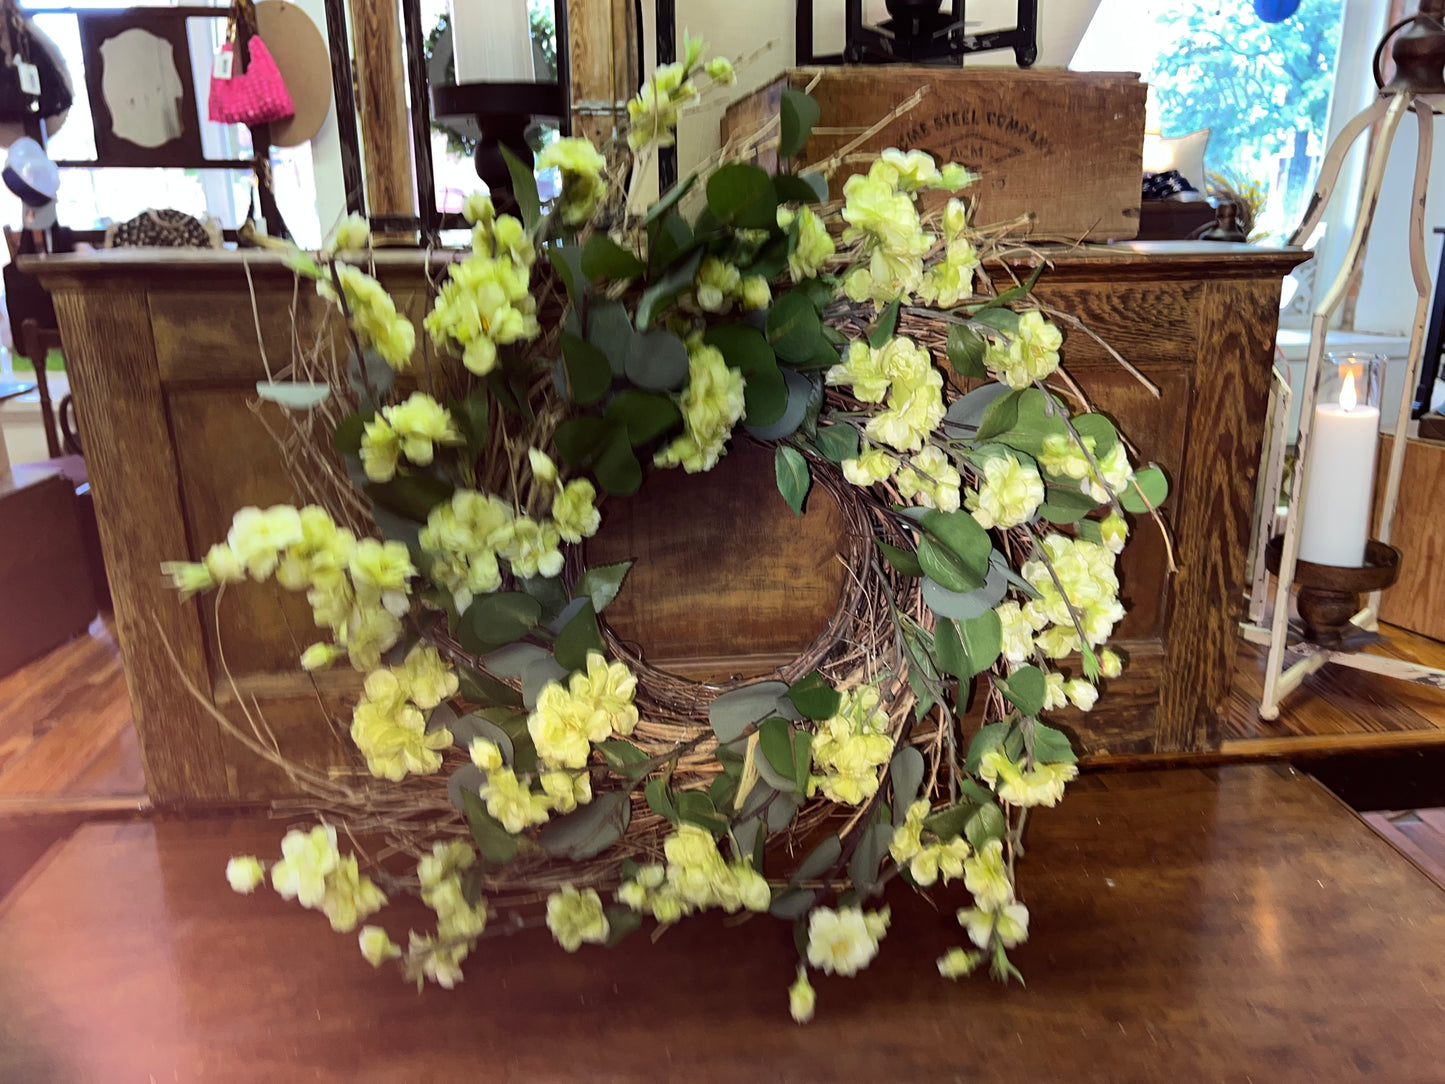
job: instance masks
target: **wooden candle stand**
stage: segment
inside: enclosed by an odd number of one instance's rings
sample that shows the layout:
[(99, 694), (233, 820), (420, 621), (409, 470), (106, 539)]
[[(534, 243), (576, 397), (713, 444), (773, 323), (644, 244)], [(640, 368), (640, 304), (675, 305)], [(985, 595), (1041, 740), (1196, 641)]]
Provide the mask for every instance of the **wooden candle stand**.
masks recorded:
[[(1389, 588), (1399, 576), (1400, 551), (1378, 540), (1370, 540), (1366, 549), (1366, 564), (1359, 568), (1328, 565), (1298, 560), (1295, 569), (1295, 581), (1300, 587), (1297, 604), (1307, 640), (1322, 647), (1342, 648), (1345, 634), (1355, 627), (1351, 621), (1360, 610), (1360, 595)], [(1271, 573), (1278, 574), (1284, 539), (1276, 536), (1266, 549), (1266, 562)]]

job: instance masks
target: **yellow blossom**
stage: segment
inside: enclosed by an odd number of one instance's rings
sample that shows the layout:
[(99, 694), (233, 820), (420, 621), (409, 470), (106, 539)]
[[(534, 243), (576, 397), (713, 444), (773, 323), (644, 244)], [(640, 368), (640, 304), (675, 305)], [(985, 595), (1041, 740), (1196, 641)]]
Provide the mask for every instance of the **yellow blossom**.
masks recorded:
[(371, 246), (371, 233), (368, 220), (360, 214), (349, 214), (343, 218), (334, 231), (331, 243), (327, 249), (332, 252), (359, 252)]
[(551, 513), (559, 535), (566, 542), (577, 543), (596, 534), (600, 524), (601, 516), (594, 504), (596, 492), (592, 483), (583, 477), (568, 482), (554, 498)]
[(1023, 904), (1009, 903), (994, 909), (982, 907), (958, 910), (957, 920), (966, 930), (971, 941), (981, 949), (987, 948), (991, 937), (996, 933), (1004, 948), (1011, 948), (1026, 940), (1029, 918), (1027, 909)]
[(980, 907), (991, 910), (1010, 902), (1014, 899), (1013, 887), (1002, 851), (1002, 841), (995, 839), (990, 841), (964, 861), (964, 875), (965, 885)]
[(426, 393), (417, 391), (402, 403), (383, 408), (382, 415), (396, 433), (401, 452), (410, 462), (419, 466), (429, 465), (434, 459), (434, 444), (455, 445), (464, 443), (451, 412)]
[(1012, 454), (989, 456), (982, 466), (983, 477), (978, 490), (967, 493), (966, 503), (975, 520), (985, 529), (1014, 527), (1029, 522), (1045, 497), (1044, 483), (1034, 466), (1023, 464)]
[(569, 884), (549, 896), (547, 902), (547, 924), (557, 942), (569, 953), (577, 951), (583, 943), (601, 944), (606, 942), (611, 931), (598, 893), (590, 888), (579, 892)]
[(161, 566), (162, 573), (171, 577), (172, 585), (179, 593), (179, 600), (183, 602), (196, 594), (209, 590), (217, 584), (213, 575), (204, 563), (176, 562), (165, 562)]
[(846, 480), (854, 485), (867, 487), (885, 480), (892, 474), (896, 462), (895, 457), (883, 449), (863, 441), (859, 457), (844, 460), (841, 465)]
[(575, 810), (579, 805), (588, 804), (592, 798), (590, 774), (585, 770), (574, 774), (565, 770), (543, 771), (538, 778), (544, 793), (551, 804), (552, 810), (560, 814), (566, 814)]
[(788, 989), (790, 1014), (796, 1023), (802, 1024), (810, 1021), (815, 1014), (816, 994), (808, 979), (805, 967), (798, 965), (795, 982)]
[(905, 499), (917, 497), (920, 505), (937, 509), (946, 513), (957, 511), (960, 506), (960, 475), (942, 450), (933, 445), (928, 445), (910, 459), (909, 464), (900, 468), (895, 478), (900, 495)]
[(587, 701), (604, 712), (610, 728), (622, 736), (630, 735), (638, 722), (639, 714), (634, 702), (637, 678), (623, 662), (615, 661), (609, 664), (601, 653), (591, 650), (587, 655), (585, 674), (579, 672), (570, 677), (569, 688), (573, 698)]
[(378, 417), (364, 423), (359, 452), (365, 474), (372, 482), (385, 482), (394, 478), (401, 452), (401, 440), (397, 433), (384, 418)]
[(300, 656), (300, 664), (306, 671), (314, 671), (328, 667), (346, 653), (344, 648), (337, 645), (321, 642), (310, 645)]
[(529, 784), (518, 778), (512, 769), (504, 768), (490, 772), (479, 792), (486, 804), (488, 813), (503, 825), (506, 831), (515, 835), (531, 825), (545, 823), (549, 814), (549, 803), (545, 796), (532, 793)]
[(655, 455), (654, 464), (660, 467), (682, 466), (687, 473), (710, 471), (724, 453), (727, 440), (744, 411), (744, 378), (739, 370), (728, 367), (721, 351), (715, 347), (699, 344), (689, 347), (689, 384), (679, 401), (685, 425), (685, 433)]
[(578, 695), (559, 683), (550, 681), (541, 691), (527, 724), (539, 757), (552, 767), (578, 769), (585, 767), (591, 751), (591, 743), (603, 741), (610, 735), (612, 726), (609, 714), (590, 694)]
[(606, 161), (589, 140), (580, 137), (558, 138), (545, 147), (537, 158), (536, 167), (539, 171), (555, 167), (560, 170), (562, 185), (559, 207), (563, 224), (576, 227), (587, 222), (606, 193), (607, 183), (605, 177)]
[(1074, 678), (1065, 683), (1065, 691), (1071, 703), (1080, 710), (1086, 712), (1092, 709), (1099, 695), (1096, 687), (1086, 680), (1079, 678)]
[[(245, 507), (236, 512), (226, 540), (229, 550), (253, 578), (259, 581), (268, 578), (276, 569), (280, 552), (303, 539), (299, 511), (293, 507), (277, 505), (264, 510), (254, 507)], [(221, 576), (215, 575), (218, 581), (225, 582)]]
[(202, 562), (206, 570), (217, 585), (241, 582), (245, 577), (245, 566), (230, 546), (224, 543), (217, 543), (210, 547)]
[(485, 773), (489, 773), (500, 770), (503, 766), (503, 757), (499, 747), (495, 742), (481, 738), (474, 738), (469, 748), (469, 756), (475, 766)]
[(975, 970), (983, 958), (980, 953), (967, 950), (961, 947), (954, 947), (937, 960), (937, 967), (941, 976), (951, 979), (967, 976)]
[(420, 708), (426, 710), (434, 708), (444, 700), (455, 695), (459, 687), (459, 680), (454, 670), (449, 667), (436, 648), (428, 644), (418, 643), (408, 653), (402, 665), (395, 673), (407, 697)]
[(868, 966), (877, 953), (882, 934), (875, 923), (871, 930), (869, 921), (859, 907), (830, 908), (820, 907), (814, 909), (809, 916), (807, 954), (809, 964), (824, 973), (852, 976)]
[(232, 890), (241, 894), (250, 894), (265, 881), (265, 869), (256, 857), (248, 855), (231, 857), (226, 866), (226, 877)]
[(1041, 380), (1052, 374), (1058, 367), (1062, 333), (1036, 309), (1020, 314), (1017, 331), (1002, 340), (990, 341), (985, 352), (984, 364), (996, 374), (1001, 381), (1014, 388), (1028, 387), (1036, 380)]
[[(836, 246), (821, 218), (807, 206), (798, 209), (795, 216), (788, 225), (778, 224), (786, 229), (791, 228), (797, 237), (796, 244), (789, 255), (789, 274), (795, 284), (810, 279), (816, 278), (827, 262), (835, 255)], [(784, 214), (780, 208), (779, 215)]]
[(360, 875), (356, 856), (350, 855), (339, 860), (335, 868), (326, 879), (326, 890), (320, 908), (327, 916), (333, 929), (338, 932), (348, 932), (355, 928), (357, 922), (381, 909), (387, 903), (385, 894), (368, 878)]
[(362, 956), (375, 968), (380, 967), (385, 961), (399, 957), (401, 953), (400, 947), (393, 943), (382, 927), (368, 925), (362, 927), (358, 940)]
[(561, 538), (559, 527), (553, 522), (539, 522), (527, 516), (519, 516), (512, 522), (510, 536), (504, 545), (498, 548), (500, 555), (509, 561), (515, 574), (525, 578), (557, 576), (562, 570), (564, 559), (559, 549)]
[(558, 472), (554, 461), (545, 452), (537, 448), (533, 447), (528, 449), (528, 463), (535, 482), (545, 490), (550, 489), (558, 483)]
[(318, 825), (309, 831), (291, 830), (282, 840), (282, 860), (272, 866), (271, 875), (273, 888), (286, 900), (296, 899), (306, 908), (319, 908), (326, 896), (326, 877), (337, 868), (340, 861), (335, 827), (328, 825)]
[(1116, 678), (1121, 675), (1123, 667), (1123, 661), (1119, 654), (1111, 649), (1105, 648), (1100, 652), (1099, 657), (1101, 675), (1106, 678)]

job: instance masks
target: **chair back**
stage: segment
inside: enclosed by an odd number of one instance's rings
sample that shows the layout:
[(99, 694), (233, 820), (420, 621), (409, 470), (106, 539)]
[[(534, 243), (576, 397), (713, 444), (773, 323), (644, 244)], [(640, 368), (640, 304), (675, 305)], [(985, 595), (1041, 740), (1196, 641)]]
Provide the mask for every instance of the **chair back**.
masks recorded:
[(49, 350), (61, 348), (61, 338), (58, 329), (41, 327), (34, 318), (26, 318), (22, 323), (19, 350), (33, 365), (40, 402), (48, 456), (53, 459), (62, 455), (62, 446), (59, 434), (59, 425), (50, 395), (46, 366)]

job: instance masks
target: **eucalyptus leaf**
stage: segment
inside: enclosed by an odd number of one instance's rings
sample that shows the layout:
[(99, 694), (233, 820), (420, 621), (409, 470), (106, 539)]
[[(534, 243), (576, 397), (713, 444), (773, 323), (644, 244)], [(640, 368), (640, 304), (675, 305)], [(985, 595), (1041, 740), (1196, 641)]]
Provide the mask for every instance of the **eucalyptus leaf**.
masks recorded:
[(897, 751), (890, 763), (889, 772), (893, 798), (893, 823), (898, 826), (905, 822), (908, 808), (918, 799), (927, 765), (922, 754), (915, 746), (905, 746)]
[(370, 482), (364, 488), (365, 493), (378, 505), (404, 518), (420, 523), (425, 523), (432, 509), (451, 498), (454, 488), (450, 483), (428, 472), (414, 471), (396, 474), (390, 481), (382, 483)]
[(924, 825), (943, 842), (948, 842), (962, 834), (966, 825), (980, 807), (980, 803), (969, 800), (963, 800), (956, 804), (934, 813), (925, 818)]
[(856, 890), (866, 895), (870, 895), (877, 891), (882, 860), (887, 853), (894, 832), (893, 825), (879, 821), (871, 824), (864, 830), (855, 847), (849, 868), (850, 878)]
[(514, 643), (481, 657), (478, 661), (488, 672), (504, 679), (519, 680), (528, 667), (538, 661), (551, 658), (551, 653), (541, 646), (528, 643)]
[(631, 496), (640, 488), (642, 480), (642, 468), (633, 451), (625, 429), (621, 425), (609, 424), (605, 441), (591, 467), (599, 485), (606, 492), (615, 496)]
[(593, 603), (589, 600), (558, 634), (553, 646), (554, 655), (558, 664), (569, 671), (586, 670), (587, 658), (589, 652), (605, 653)]
[(686, 196), (698, 179), (695, 172), (676, 184), (656, 202), (649, 207), (644, 217), (644, 223), (650, 227), (676, 207), (681, 200)]
[(536, 626), (541, 614), (541, 605), (533, 597), (521, 592), (501, 592), (478, 597), (463, 615), (463, 628), (469, 628), (476, 639), (497, 646), (507, 644), (519, 639)]
[(791, 716), (793, 706), (785, 699), (790, 687), (781, 681), (765, 681), (745, 686), (725, 693), (716, 698), (709, 707), (709, 721), (721, 743), (729, 743), (741, 737), (748, 726), (775, 715)]
[(461, 401), (453, 400), (451, 404), (451, 413), (456, 420), (458, 429), (466, 441), (467, 450), (475, 455), (485, 446), (490, 432), (490, 402), (485, 388), (478, 388)]
[(599, 742), (595, 747), (603, 756), (609, 767), (616, 773), (634, 782), (648, 774), (650, 762), (649, 758), (643, 750), (629, 742), (614, 738)]
[(761, 818), (753, 817), (735, 824), (730, 831), (737, 849), (736, 858), (740, 860), (747, 860), (761, 873), (761, 864), (757, 859), (761, 845), (765, 843), (767, 834)]
[(805, 889), (792, 889), (779, 894), (772, 902), (768, 912), (774, 916), (785, 919), (799, 919), (813, 908), (818, 896), (817, 891)]
[(841, 704), (842, 696), (816, 669), (793, 683), (786, 693), (787, 697), (804, 717), (817, 721), (826, 720), (836, 715)]
[(811, 474), (805, 457), (795, 448), (780, 444), (775, 453), (775, 472), (778, 489), (784, 499), (797, 515), (803, 515), (803, 507), (812, 483)]
[(842, 856), (842, 840), (836, 835), (830, 835), (823, 839), (798, 866), (792, 876), (790, 884), (795, 887), (805, 881), (818, 879), (835, 865)]
[(1118, 434), (1113, 422), (1104, 414), (1097, 412), (1080, 413), (1072, 419), (1073, 428), (1081, 439), (1093, 438), (1094, 442), (1092, 452), (1096, 460), (1101, 460), (1109, 454), (1118, 442)]
[(612, 948), (619, 944), (623, 939), (641, 926), (643, 915), (624, 905), (614, 905), (606, 908), (605, 914), (608, 922), (608, 935), (603, 945), (607, 948)]
[(889, 565), (901, 574), (916, 577), (922, 577), (924, 573), (916, 552), (901, 548), (880, 540), (874, 540), (877, 546)]
[(523, 591), (537, 600), (542, 608), (539, 624), (553, 621), (569, 604), (569, 596), (566, 588), (559, 577), (523, 577), (518, 580)]
[(970, 662), (956, 623), (951, 618), (943, 617), (937, 621), (934, 631), (934, 659), (940, 670), (966, 682), (972, 675)]
[(767, 805), (765, 817), (769, 832), (776, 833), (784, 831), (792, 822), (803, 802), (803, 798), (799, 795), (776, 793), (776, 797)]
[(333, 434), (333, 447), (344, 455), (356, 455), (359, 451), (366, 424), (375, 418), (377, 411), (369, 409), (347, 415), (337, 425)]
[(965, 760), (965, 771), (975, 775), (979, 770), (984, 755), (1002, 745), (1013, 724), (1001, 721), (982, 726), (970, 741)]
[(900, 307), (900, 300), (896, 298), (883, 310), (868, 335), (868, 345), (876, 350), (883, 348), (893, 336), (897, 326)]
[(366, 404), (375, 396), (378, 400), (383, 399), (391, 392), (396, 378), (396, 372), (375, 349), (366, 349), (360, 358), (353, 352), (348, 355), (346, 372), (349, 385), (356, 394), (361, 403)]
[(640, 277), (646, 269), (645, 264), (630, 251), (622, 247), (601, 231), (593, 233), (583, 247), (580, 258), (580, 269), (592, 283), (609, 280), (624, 281)]
[(1002, 633), (1001, 620), (996, 610), (991, 609), (977, 617), (960, 621), (959, 630), (961, 639), (970, 661), (971, 677), (990, 668), (1002, 652)]
[(919, 540), (917, 555), (920, 566), (926, 576), (952, 591), (963, 593), (980, 588), (985, 582), (985, 577), (975, 571), (961, 558), (947, 547), (936, 542), (931, 538), (925, 537)]
[(575, 595), (561, 611), (547, 623), (548, 630), (555, 635), (570, 622), (590, 599), (584, 592), (577, 590)]
[(979, 617), (999, 604), (1007, 593), (1009, 582), (1005, 573), (990, 561), (983, 585), (969, 592), (950, 591), (932, 579), (925, 578), (922, 587), (922, 596), (925, 603), (934, 614), (942, 618), (961, 620)]
[(780, 133), (778, 153), (781, 158), (791, 159), (801, 152), (820, 116), (819, 102), (810, 95), (794, 88), (784, 88), (781, 95), (780, 108)]
[(616, 597), (633, 562), (629, 560), (607, 565), (595, 566), (588, 569), (578, 581), (574, 589), (574, 595), (590, 597), (592, 607), (595, 613), (601, 613)]
[(581, 249), (576, 243), (546, 248), (547, 258), (560, 277), (573, 306), (581, 307), (583, 301), (587, 281), (581, 267)]
[(1002, 383), (991, 382), (973, 390), (955, 400), (948, 408), (942, 424), (948, 435), (958, 437), (970, 437), (978, 430), (989, 406), (996, 400), (1010, 393), (1010, 389)]
[(595, 796), (592, 802), (569, 814), (553, 818), (538, 832), (537, 841), (550, 855), (579, 861), (594, 857), (621, 838), (630, 822), (631, 804), (625, 792), (613, 791)]
[(611, 387), (613, 374), (607, 357), (602, 350), (583, 339), (563, 332), (559, 339), (568, 381), (568, 390), (571, 400), (580, 405), (589, 405), (601, 399)]
[(677, 791), (673, 797), (680, 821), (698, 826), (710, 832), (716, 839), (726, 832), (728, 825), (727, 817), (718, 812), (707, 794), (698, 790)]
[(504, 144), (498, 144), (510, 176), (512, 195), (517, 203), (521, 220), (529, 233), (535, 232), (541, 220), (541, 206), (536, 179), (532, 165), (523, 161)]
[(822, 325), (817, 310), (806, 293), (798, 288), (779, 295), (769, 310), (767, 318), (767, 339), (778, 356), (787, 361), (797, 363), (811, 361), (816, 351), (818, 342), (822, 336)]
[(650, 808), (660, 816), (675, 824), (679, 822), (679, 816), (669, 788), (668, 776), (662, 775), (654, 778), (647, 783), (644, 789), (645, 797)]
[(447, 793), (450, 800), (457, 809), (465, 813), (466, 809), (463, 793), (469, 791), (475, 795), (485, 781), (485, 775), (474, 764), (468, 763), (458, 767), (447, 779)]
[(488, 813), (480, 795), (470, 789), (462, 788), (460, 792), (467, 821), (473, 837), (483, 857), (490, 862), (501, 864), (509, 862), (517, 856), (519, 849), (518, 840), (506, 831), (500, 823)]
[(776, 227), (776, 211), (778, 199), (769, 174), (755, 165), (737, 162), (721, 165), (707, 180), (707, 207), (720, 223), (731, 225), (736, 228), (771, 229)]
[(656, 330), (633, 335), (623, 367), (627, 379), (639, 387), (654, 391), (672, 391), (682, 386), (689, 374), (689, 360), (686, 346), (678, 336), (669, 331)]
[(788, 401), (788, 393), (782, 372), (778, 368), (773, 350), (764, 335), (746, 324), (719, 324), (708, 329), (704, 336), (704, 342), (720, 350), (728, 366), (739, 370), (744, 379), (745, 409), (744, 417), (748, 424), (756, 427), (775, 423), (783, 414)]
[(653, 268), (666, 268), (687, 253), (697, 247), (697, 240), (692, 230), (680, 213), (674, 211), (663, 218), (653, 232), (650, 254)]
[(782, 415), (770, 425), (760, 426), (744, 425), (745, 430), (756, 439), (767, 441), (781, 440), (791, 435), (802, 425), (807, 415), (810, 401), (821, 387), (800, 373), (785, 369), (783, 376), (788, 398)]
[(658, 438), (681, 423), (681, 414), (675, 402), (665, 395), (629, 389), (615, 395), (607, 405), (604, 416), (607, 421), (624, 429), (631, 446), (640, 446)]
[(974, 438), (981, 442), (1003, 435), (1013, 429), (1019, 420), (1020, 400), (1024, 391), (1032, 391), (1037, 389), (1014, 389), (994, 399), (987, 407)]
[(980, 806), (964, 826), (964, 834), (975, 850), (981, 850), (992, 840), (1004, 838), (1007, 830), (1006, 820), (998, 805), (990, 802)]
[(819, 429), (814, 443), (820, 453), (830, 461), (836, 464), (842, 464), (845, 460), (857, 458), (860, 452), (860, 438), (858, 430), (850, 425), (835, 423)]
[(801, 174), (781, 172), (773, 175), (774, 188), (781, 202), (817, 203), (827, 200), (827, 183), (817, 172)]
[(688, 257), (672, 267), (658, 280), (647, 287), (639, 300), (636, 315), (636, 326), (639, 330), (648, 328), (655, 316), (662, 312), (684, 290), (690, 288), (703, 257), (702, 249), (696, 249)]
[(1134, 472), (1134, 484), (1127, 486), (1117, 495), (1122, 506), (1125, 510), (1135, 514), (1142, 514), (1148, 512), (1150, 508), (1158, 508), (1168, 496), (1168, 483), (1166, 477), (1158, 467), (1151, 465)]
[[(919, 523), (928, 536), (944, 545), (948, 550), (959, 558), (978, 581), (973, 587), (981, 586), (988, 571), (989, 558), (993, 548), (988, 532), (966, 511), (943, 512), (929, 509), (919, 519)], [(962, 589), (948, 585), (953, 591)]]
[[(774, 790), (789, 796), (797, 796), (801, 799), (802, 790), (795, 781), (791, 771), (791, 764), (781, 770), (765, 755), (755, 756), (754, 765), (762, 781)], [(773, 720), (766, 720), (764, 726)], [(785, 722), (780, 719), (776, 722)]]
[(466, 701), (486, 706), (511, 707), (523, 707), (522, 694), (517, 690), (478, 670), (464, 663), (458, 663), (459, 693)]
[(542, 690), (551, 682), (564, 682), (570, 671), (561, 665), (553, 658), (549, 656), (530, 664), (521, 675), (522, 695), (523, 705), (528, 709), (534, 708)]
[(512, 763), (515, 755), (512, 739), (506, 731), (495, 723), (476, 713), (468, 713), (453, 720), (448, 726), (453, 736), (455, 746), (467, 751), (473, 741), (480, 738), (497, 744), (505, 763)]
[(1099, 505), (1092, 496), (1079, 490), (1076, 485), (1062, 484), (1048, 484), (1046, 488), (1046, 497), (1037, 510), (1041, 518), (1055, 524), (1066, 525), (1079, 522)]
[(1017, 707), (1024, 716), (1036, 716), (1042, 711), (1047, 689), (1045, 675), (1037, 666), (1025, 665), (1011, 672), (1006, 679), (995, 679), (995, 685), (1004, 696)]

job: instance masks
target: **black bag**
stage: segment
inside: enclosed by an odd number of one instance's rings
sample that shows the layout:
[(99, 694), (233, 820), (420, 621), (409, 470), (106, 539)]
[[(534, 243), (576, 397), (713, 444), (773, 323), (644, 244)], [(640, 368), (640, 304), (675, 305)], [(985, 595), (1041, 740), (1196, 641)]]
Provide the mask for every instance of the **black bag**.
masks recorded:
[(73, 96), (54, 56), (42, 45), (34, 26), (15, 8), (13, 0), (0, 0), (0, 123), (18, 123), (55, 117), (70, 107)]

